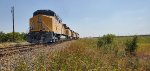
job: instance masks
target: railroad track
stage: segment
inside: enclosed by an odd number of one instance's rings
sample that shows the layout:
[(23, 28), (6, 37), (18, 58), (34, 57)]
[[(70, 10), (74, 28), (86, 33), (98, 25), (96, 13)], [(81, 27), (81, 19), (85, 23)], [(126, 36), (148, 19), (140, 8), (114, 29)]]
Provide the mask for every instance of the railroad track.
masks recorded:
[[(54, 46), (54, 45), (62, 43), (62, 42), (61, 40), (60, 42), (47, 44), (31, 44), (25, 45), (15, 46), (4, 48), (0, 48), (0, 58), (6, 56), (10, 56), (14, 54), (19, 54), (25, 52), (30, 51), (34, 49), (41, 48), (39, 47), (34, 47), (40, 45), (41, 46)], [(65, 41), (63, 41), (63, 42), (67, 42)], [(44, 48), (45, 47), (43, 47), (43, 48)]]

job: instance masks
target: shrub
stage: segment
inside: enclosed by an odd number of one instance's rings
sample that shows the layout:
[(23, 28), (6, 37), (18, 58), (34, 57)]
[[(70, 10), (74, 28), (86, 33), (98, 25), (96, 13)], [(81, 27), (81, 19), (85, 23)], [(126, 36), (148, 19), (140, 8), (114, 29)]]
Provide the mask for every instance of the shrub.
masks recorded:
[[(22, 41), (23, 40), (20, 33), (16, 32), (14, 34), (14, 40), (17, 41)], [(8, 42), (9, 41), (13, 41), (13, 33), (11, 32), (12, 33), (7, 33)]]
[(126, 54), (136, 55), (135, 54), (135, 52), (138, 46), (137, 45), (137, 36), (134, 36), (132, 40), (127, 40), (125, 44), (126, 48), (125, 47)]
[[(13, 34), (12, 32), (6, 34), (2, 32), (0, 32), (0, 42), (9, 42), (13, 41)], [(21, 33), (15, 32), (14, 35), (15, 38), (14, 39), (16, 41), (22, 41), (26, 40), (26, 33)]]
[(0, 32), (0, 42), (4, 42), (8, 40), (7, 39), (5, 35), (7, 34), (4, 34), (6, 33)]
[(23, 32), (23, 33), (20, 34), (20, 35), (22, 39), (22, 40), (26, 40), (27, 38), (27, 34)]
[(115, 35), (111, 34), (106, 34), (108, 35), (104, 35), (104, 36), (99, 38), (97, 44), (98, 47), (100, 47), (107, 44), (111, 44), (113, 42)]

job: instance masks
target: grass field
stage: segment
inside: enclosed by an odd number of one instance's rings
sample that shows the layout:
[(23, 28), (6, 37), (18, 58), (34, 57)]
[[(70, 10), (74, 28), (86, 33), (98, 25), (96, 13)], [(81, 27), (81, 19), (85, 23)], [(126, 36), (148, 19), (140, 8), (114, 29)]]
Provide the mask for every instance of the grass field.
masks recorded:
[(96, 38), (86, 38), (80, 39), (72, 43), (70, 43), (72, 44), (61, 51), (57, 51), (46, 53), (41, 53), (33, 59), (36, 59), (32, 62), (30, 62), (25, 58), (19, 58), (21, 59), (17, 61), (15, 65), (15, 71), (28, 71), (32, 70), (39, 71), (78, 71), (119, 71), (150, 71), (150, 37), (138, 37), (138, 47), (136, 51), (136, 56), (127, 56), (125, 53), (125, 42), (127, 39), (131, 39), (133, 37), (119, 37), (115, 38), (113, 43), (108, 45), (104, 47), (97, 47), (97, 43), (98, 39)]

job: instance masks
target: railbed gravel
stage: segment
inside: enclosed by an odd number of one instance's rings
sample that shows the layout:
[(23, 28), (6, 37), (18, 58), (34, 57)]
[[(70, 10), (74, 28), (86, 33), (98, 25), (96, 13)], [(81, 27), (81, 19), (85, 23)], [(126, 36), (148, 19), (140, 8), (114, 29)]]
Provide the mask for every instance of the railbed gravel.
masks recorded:
[(72, 41), (68, 41), (64, 42), (54, 45), (36, 45), (33, 47), (37, 48), (30, 51), (26, 51), (15, 54), (13, 54), (10, 56), (8, 56), (0, 57), (0, 71), (15, 71), (15, 68), (18, 61), (23, 60), (22, 63), (23, 61), (28, 62), (28, 63), (31, 67), (29, 68), (32, 68), (32, 64), (38, 55), (39, 56), (42, 52), (42, 54), (46, 54), (51, 53), (56, 51), (60, 51), (64, 49), (64, 48), (69, 46), (70, 44), (71, 43), (75, 41), (75, 40)]

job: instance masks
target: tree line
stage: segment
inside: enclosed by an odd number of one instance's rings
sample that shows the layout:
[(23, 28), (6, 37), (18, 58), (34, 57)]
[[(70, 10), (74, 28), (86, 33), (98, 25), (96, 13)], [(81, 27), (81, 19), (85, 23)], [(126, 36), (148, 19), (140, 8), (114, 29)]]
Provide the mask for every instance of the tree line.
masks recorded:
[[(12, 42), (13, 40), (13, 32), (8, 33), (0, 32), (0, 43), (5, 42)], [(26, 39), (27, 34), (22, 32), (23, 33), (15, 32), (14, 35), (14, 41), (17, 42), (21, 41), (25, 41)]]

